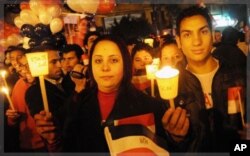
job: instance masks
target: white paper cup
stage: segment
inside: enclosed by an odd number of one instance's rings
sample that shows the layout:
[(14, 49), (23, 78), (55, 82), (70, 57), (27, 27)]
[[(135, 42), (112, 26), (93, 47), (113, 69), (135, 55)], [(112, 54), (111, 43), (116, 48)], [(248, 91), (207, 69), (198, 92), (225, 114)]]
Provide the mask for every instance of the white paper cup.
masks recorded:
[(158, 86), (161, 98), (166, 99), (172, 99), (176, 97), (178, 92), (178, 85), (179, 71), (176, 69), (169, 67), (164, 67), (164, 68), (156, 72), (155, 74)]

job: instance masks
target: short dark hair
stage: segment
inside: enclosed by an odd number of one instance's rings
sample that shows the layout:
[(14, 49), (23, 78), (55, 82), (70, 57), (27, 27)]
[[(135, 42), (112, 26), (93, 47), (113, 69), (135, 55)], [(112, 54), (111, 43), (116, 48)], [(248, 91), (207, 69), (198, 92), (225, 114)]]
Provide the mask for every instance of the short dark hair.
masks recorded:
[(86, 45), (87, 45), (89, 37), (94, 35), (99, 37), (100, 35), (101, 34), (97, 31), (91, 31), (87, 33), (84, 39), (83, 44)]
[(49, 45), (39, 45), (41, 46), (37, 46), (28, 50), (28, 52), (44, 52), (50, 50), (59, 51), (59, 48), (55, 47), (57, 46)]
[(203, 7), (201, 7), (197, 5), (193, 6), (192, 6), (183, 10), (179, 15), (176, 20), (176, 33), (179, 37), (180, 33), (180, 25), (183, 20), (184, 19), (192, 16), (199, 15), (203, 16), (206, 20), (211, 31), (212, 29), (212, 21), (211, 14), (210, 14), (208, 9)]
[(62, 53), (60, 53), (61, 57), (62, 55), (71, 51), (74, 51), (78, 59), (81, 59), (82, 53), (83, 55), (83, 50), (82, 49), (79, 45), (75, 44), (67, 44), (66, 46), (62, 48), (60, 52)]
[(170, 45), (174, 45), (178, 46), (176, 41), (174, 37), (172, 36), (167, 37), (164, 41), (164, 42), (160, 48), (159, 53), (161, 59), (162, 53), (162, 49), (166, 46)]
[(243, 32), (239, 32), (239, 38), (240, 42), (245, 42), (245, 34)]
[(239, 31), (235, 28), (231, 26), (229, 26), (225, 28), (222, 32), (222, 38), (221, 42), (225, 44), (227, 44), (236, 45), (239, 39)]
[(216, 30), (213, 32), (217, 32), (221, 33), (221, 31), (220, 30)]
[[(121, 83), (120, 88), (125, 88), (131, 86), (132, 72), (132, 63), (131, 58), (125, 43), (123, 40), (115, 36), (109, 35), (105, 35), (98, 38), (94, 41), (93, 45), (90, 50), (90, 60), (92, 60), (93, 53), (97, 44), (102, 41), (110, 41), (116, 44), (118, 47), (121, 53), (123, 61), (123, 78)], [(92, 68), (92, 63), (90, 63), (89, 66), (89, 70), (90, 78), (92, 83), (91, 84), (95, 87), (97, 87), (97, 84), (95, 80), (94, 80)]]
[(138, 43), (137, 43), (132, 50), (131, 55), (133, 61), (135, 55), (138, 51), (143, 50), (147, 51), (153, 58), (154, 54), (154, 49), (152, 47), (145, 43), (142, 42)]
[(8, 52), (9, 53), (13, 51), (16, 51), (17, 50), (22, 52), (25, 53), (28, 51), (22, 47), (22, 44), (20, 44), (16, 46), (9, 46), (5, 51), (5, 56)]

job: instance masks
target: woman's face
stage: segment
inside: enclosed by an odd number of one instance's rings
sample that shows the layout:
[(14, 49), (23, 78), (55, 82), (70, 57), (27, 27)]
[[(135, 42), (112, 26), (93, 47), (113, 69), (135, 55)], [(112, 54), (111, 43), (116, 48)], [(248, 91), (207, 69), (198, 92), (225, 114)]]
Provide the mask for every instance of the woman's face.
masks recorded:
[(108, 93), (111, 92), (118, 90), (119, 87), (123, 77), (123, 61), (120, 49), (118, 47), (114, 42), (107, 40), (103, 40), (96, 44), (95, 48), (94, 49), (91, 64), (92, 62), (92, 70), (95, 81), (97, 82), (98, 88), (100, 91)]
[(162, 53), (161, 56), (161, 66), (169, 66), (176, 67), (177, 63), (183, 60), (183, 56), (181, 51), (179, 50), (178, 46), (174, 44), (169, 44), (171, 45), (167, 45), (163, 47), (161, 53)]
[(145, 67), (147, 64), (151, 64), (153, 59), (149, 52), (148, 52), (144, 50), (140, 50), (137, 52), (136, 53), (133, 59), (133, 68), (136, 70), (145, 69)]
[(85, 19), (81, 19), (78, 25), (78, 31), (83, 34), (86, 34), (88, 29), (88, 21)]

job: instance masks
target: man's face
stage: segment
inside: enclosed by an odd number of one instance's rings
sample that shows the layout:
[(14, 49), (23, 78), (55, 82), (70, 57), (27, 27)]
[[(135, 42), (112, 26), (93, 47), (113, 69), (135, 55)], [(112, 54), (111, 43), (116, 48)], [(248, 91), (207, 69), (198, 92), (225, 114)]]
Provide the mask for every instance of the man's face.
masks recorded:
[(49, 65), (48, 63), (49, 67), (49, 74), (45, 76), (45, 77), (56, 80), (59, 80), (62, 76), (61, 64), (60, 59), (59, 52), (54, 50), (50, 50), (46, 51), (48, 52), (48, 59)]
[(9, 54), (9, 57), (11, 65), (15, 68), (17, 72), (20, 70), (19, 67), (18, 60), (22, 58), (24, 55), (24, 53), (22, 51), (18, 50), (13, 50), (15, 51), (11, 51)]
[(73, 71), (72, 70), (76, 64), (78, 64), (80, 61), (77, 57), (75, 52), (73, 51), (69, 51), (71, 52), (65, 53), (64, 52), (63, 57), (61, 62), (62, 64), (62, 68), (67, 72)]
[(35, 79), (31, 74), (28, 63), (27, 59), (25, 56), (20, 59), (18, 61), (20, 69), (20, 75), (24, 76), (22, 78), (28, 83), (33, 83)]
[(206, 61), (211, 55), (212, 44), (213, 44), (212, 38), (212, 34), (208, 24), (206, 20), (203, 16), (197, 15), (189, 17), (188, 17), (182, 20), (181, 24), (180, 25), (180, 36), (177, 36), (177, 41), (187, 59), (188, 63), (195, 62), (201, 62), (199, 63), (206, 62)]
[(221, 42), (222, 35), (221, 32), (215, 32), (214, 36), (216, 44), (217, 42)]

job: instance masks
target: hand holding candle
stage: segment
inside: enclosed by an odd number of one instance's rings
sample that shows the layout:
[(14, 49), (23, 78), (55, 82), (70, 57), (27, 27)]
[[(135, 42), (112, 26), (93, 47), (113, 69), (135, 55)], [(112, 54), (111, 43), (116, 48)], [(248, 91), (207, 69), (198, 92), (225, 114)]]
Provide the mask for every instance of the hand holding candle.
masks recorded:
[(169, 67), (165, 67), (160, 70), (155, 73), (157, 74), (155, 74), (158, 85), (159, 90), (161, 98), (170, 100), (170, 107), (175, 108), (173, 99), (177, 96), (178, 90), (178, 83), (179, 71), (176, 69)]

